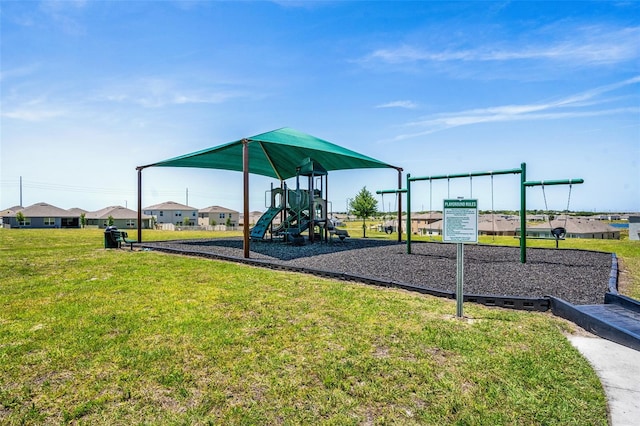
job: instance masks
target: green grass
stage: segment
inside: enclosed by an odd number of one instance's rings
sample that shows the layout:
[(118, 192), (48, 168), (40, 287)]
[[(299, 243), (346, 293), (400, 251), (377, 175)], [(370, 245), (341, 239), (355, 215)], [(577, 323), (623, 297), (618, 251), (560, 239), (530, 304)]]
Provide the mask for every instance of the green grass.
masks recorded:
[[(600, 382), (586, 361), (562, 335), (573, 326), (548, 314), (491, 309), (469, 304), (465, 305), (466, 320), (455, 320), (455, 302), (416, 294), (196, 258), (142, 251), (104, 250), (101, 230), (0, 230), (0, 424), (487, 424), (607, 424), (606, 402)], [(148, 240), (197, 236), (192, 233), (149, 233)]]

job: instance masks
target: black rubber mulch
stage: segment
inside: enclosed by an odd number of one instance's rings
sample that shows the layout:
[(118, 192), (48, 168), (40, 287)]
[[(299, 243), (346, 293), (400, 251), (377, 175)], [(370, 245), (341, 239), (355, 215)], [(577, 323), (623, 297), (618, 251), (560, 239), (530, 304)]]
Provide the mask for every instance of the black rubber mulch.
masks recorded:
[[(574, 304), (599, 304), (604, 302), (604, 295), (607, 291), (613, 256), (609, 253), (562, 249), (527, 249), (527, 264), (520, 263), (520, 249), (516, 247), (506, 247), (485, 245), (464, 245), (464, 293), (469, 294), (493, 296), (540, 297), (552, 295)], [(330, 271), (411, 284), (455, 293), (456, 281), (456, 245), (443, 243), (412, 243), (412, 254), (407, 254), (406, 244), (372, 239), (348, 239), (342, 242), (337, 239), (330, 243), (318, 243), (295, 246), (280, 242), (251, 242), (250, 258), (267, 260), (272, 263)], [(242, 239), (213, 239), (209, 240), (199, 240), (145, 243), (145, 247), (163, 247), (188, 253), (194, 252), (234, 258), (243, 258)]]

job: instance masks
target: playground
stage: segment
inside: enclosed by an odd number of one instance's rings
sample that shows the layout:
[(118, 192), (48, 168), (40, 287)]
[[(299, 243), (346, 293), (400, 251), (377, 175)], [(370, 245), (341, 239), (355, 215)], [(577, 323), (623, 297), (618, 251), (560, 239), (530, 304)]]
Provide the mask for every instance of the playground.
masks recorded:
[[(432, 294), (455, 292), (456, 276), (456, 246), (451, 244), (413, 242), (412, 254), (406, 254), (406, 245), (387, 240), (351, 238), (342, 242), (296, 246), (265, 241), (253, 243), (249, 264), (265, 267), (315, 273), (332, 277), (399, 287), (406, 284), (427, 290), (433, 290)], [(603, 304), (612, 264), (612, 254), (577, 250), (528, 249), (528, 263), (520, 263), (518, 247), (471, 245), (466, 247), (465, 268), (465, 295), (508, 296), (519, 298), (541, 298), (552, 295), (574, 304)], [(242, 240), (238, 238), (223, 239), (171, 241), (144, 243), (143, 247), (156, 250), (236, 261), (242, 261)]]
[[(457, 316), (461, 318), (463, 301), (516, 309), (544, 311), (548, 310), (600, 335), (635, 348), (640, 346), (636, 320), (640, 307), (637, 301), (617, 295), (618, 262), (614, 254), (570, 250), (536, 250), (527, 248), (527, 188), (541, 187), (546, 210), (549, 210), (544, 188), (550, 186), (568, 186), (564, 223), (553, 223), (548, 217), (549, 233), (541, 238), (553, 240), (557, 249), (566, 236), (566, 218), (569, 212), (572, 186), (584, 183), (582, 178), (539, 180), (527, 180), (526, 163), (521, 163), (520, 168), (417, 177), (406, 174), (406, 187), (402, 187), (402, 168), (386, 163), (290, 128), (276, 130), (170, 159), (138, 167), (138, 243), (143, 248), (236, 261), (251, 264), (416, 291), (449, 298), (457, 298)], [(467, 200), (451, 200), (448, 193), (444, 203), (473, 205), (473, 209), (458, 209), (464, 215), (452, 219), (443, 236), (450, 232), (460, 239), (442, 239), (454, 244), (412, 244), (412, 232), (407, 232), (404, 246), (401, 226), (397, 233), (397, 243), (347, 240), (348, 234), (335, 228), (329, 216), (329, 171), (364, 168), (391, 169), (397, 172), (398, 188), (378, 190), (378, 194), (396, 194), (397, 224), (403, 220), (402, 196), (406, 194), (406, 229), (411, 230), (411, 185), (419, 181), (428, 181), (431, 201), (433, 180), (469, 179), (470, 191)], [(150, 167), (191, 167), (243, 171), (243, 240), (157, 243), (145, 244), (141, 228), (142, 192), (142, 171)], [(462, 242), (477, 243), (478, 200), (473, 198), (473, 177), (491, 177), (491, 211), (494, 211), (493, 178), (501, 175), (519, 175), (520, 201), (519, 248), (479, 246)], [(279, 186), (265, 192), (267, 210), (252, 228), (249, 224), (249, 174), (268, 176), (279, 180)], [(295, 189), (287, 187), (287, 180), (295, 177)], [(334, 242), (332, 236), (337, 236), (340, 242)], [(464, 260), (465, 244), (468, 258)], [(300, 181), (307, 180), (305, 188)]]

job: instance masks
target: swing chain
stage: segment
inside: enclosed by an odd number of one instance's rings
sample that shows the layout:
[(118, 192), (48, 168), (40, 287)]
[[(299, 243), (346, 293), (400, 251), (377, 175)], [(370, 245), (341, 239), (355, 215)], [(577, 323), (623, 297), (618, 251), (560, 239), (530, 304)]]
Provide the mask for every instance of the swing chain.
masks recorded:
[(565, 216), (564, 227), (566, 230), (566, 226), (568, 218), (570, 203), (571, 198), (572, 184), (569, 184), (569, 191), (567, 205), (565, 212)]
[(491, 174), (491, 210), (492, 216), (491, 214), (492, 226), (492, 240), (496, 241), (495, 240), (495, 234), (496, 236), (495, 227), (495, 219), (494, 198), (494, 176), (495, 175)]
[(551, 216), (549, 213), (549, 211), (546, 196), (544, 182), (541, 184), (543, 196), (545, 206), (545, 210), (550, 228), (551, 229), (553, 229), (553, 226), (551, 220)]

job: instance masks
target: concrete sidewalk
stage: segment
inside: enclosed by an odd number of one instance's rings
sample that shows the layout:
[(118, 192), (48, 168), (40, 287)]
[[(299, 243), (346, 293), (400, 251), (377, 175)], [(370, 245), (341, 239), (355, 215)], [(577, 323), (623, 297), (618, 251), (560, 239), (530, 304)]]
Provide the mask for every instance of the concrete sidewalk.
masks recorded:
[(568, 339), (583, 355), (590, 362), (602, 383), (607, 397), (610, 416), (610, 422), (612, 426), (634, 426), (640, 424), (640, 352), (596, 336), (568, 335)]

